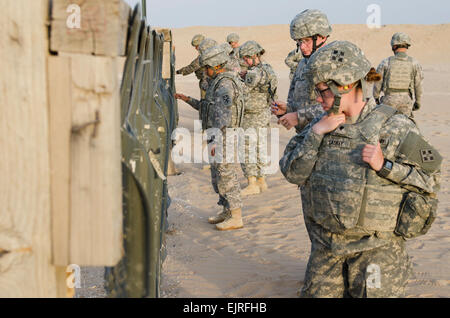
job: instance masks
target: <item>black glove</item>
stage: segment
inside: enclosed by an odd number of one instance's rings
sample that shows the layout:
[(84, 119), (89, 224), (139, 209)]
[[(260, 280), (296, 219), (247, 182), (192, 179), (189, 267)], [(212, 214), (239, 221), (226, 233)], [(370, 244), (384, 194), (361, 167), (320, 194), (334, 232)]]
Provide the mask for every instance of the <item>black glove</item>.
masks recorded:
[(415, 102), (413, 107), (413, 111), (416, 111), (420, 109), (421, 105), (419, 103)]

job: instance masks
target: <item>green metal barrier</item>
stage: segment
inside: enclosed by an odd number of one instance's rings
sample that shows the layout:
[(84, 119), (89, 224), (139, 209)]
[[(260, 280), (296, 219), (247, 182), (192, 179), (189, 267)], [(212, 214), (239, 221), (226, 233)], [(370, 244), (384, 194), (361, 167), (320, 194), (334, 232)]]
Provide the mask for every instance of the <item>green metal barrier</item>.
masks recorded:
[[(105, 287), (110, 297), (159, 297), (161, 267), (166, 255), (164, 234), (168, 227), (167, 212), (170, 202), (167, 187), (167, 172), (171, 146), (171, 135), (177, 124), (178, 109), (174, 95), (175, 90), (174, 79), (174, 64), (171, 64), (171, 79), (162, 80), (163, 35), (152, 30), (146, 24), (139, 4), (134, 9), (130, 27), (127, 57), (121, 89), (122, 147), (123, 179), (124, 256), (117, 266), (105, 268)], [(171, 63), (176, 62), (171, 52)]]

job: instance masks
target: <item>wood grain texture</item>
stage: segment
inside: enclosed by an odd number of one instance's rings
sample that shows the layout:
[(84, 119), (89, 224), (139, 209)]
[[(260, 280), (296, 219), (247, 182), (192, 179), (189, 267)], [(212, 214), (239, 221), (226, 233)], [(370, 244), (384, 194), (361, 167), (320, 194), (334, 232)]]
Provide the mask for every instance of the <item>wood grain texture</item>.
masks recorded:
[[(126, 44), (129, 18), (131, 10), (128, 4), (122, 0), (53, 0), (51, 31), (51, 50), (57, 52), (81, 53), (88, 54), (110, 56), (122, 56), (126, 54)], [(80, 17), (80, 28), (68, 28), (67, 20), (72, 21), (73, 15), (78, 13), (75, 11), (68, 11), (69, 5), (78, 5)]]
[(46, 61), (48, 53), (47, 23), (48, 2), (44, 0), (2, 0), (2, 17), (0, 21), (0, 67), (2, 74), (0, 78), (0, 194), (0, 297), (57, 297), (55, 268), (51, 264), (50, 178), (49, 163), (49, 141), (47, 99)]
[(122, 255), (122, 203), (120, 117), (120, 106), (119, 85), (117, 76), (119, 60), (115, 58), (80, 55), (71, 56), (72, 104), (71, 170), (70, 250), (70, 262), (83, 266), (115, 266)]

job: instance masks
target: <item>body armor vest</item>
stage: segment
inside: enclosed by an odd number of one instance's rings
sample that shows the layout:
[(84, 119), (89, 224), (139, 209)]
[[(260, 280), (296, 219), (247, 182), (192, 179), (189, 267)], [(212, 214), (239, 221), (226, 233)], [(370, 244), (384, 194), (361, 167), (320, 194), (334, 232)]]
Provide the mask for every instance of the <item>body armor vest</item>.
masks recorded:
[(227, 78), (233, 82), (234, 89), (238, 92), (236, 96), (236, 104), (234, 107), (233, 105), (231, 122), (226, 126), (235, 127), (241, 127), (242, 123), (242, 119), (244, 114), (245, 105), (244, 90), (242, 81), (233, 73), (228, 72), (222, 73), (217, 76), (210, 85), (207, 91), (205, 99), (201, 104), (200, 111), (200, 115), (202, 123), (203, 130), (214, 127), (213, 118), (215, 104), (214, 96), (219, 84), (223, 79)]
[(380, 139), (380, 130), (384, 124), (396, 111), (389, 106), (381, 105), (375, 109), (362, 121), (352, 125), (343, 125), (324, 137), (314, 169), (306, 185), (311, 204), (311, 219), (333, 233), (350, 234), (371, 234), (376, 231), (385, 232), (390, 232), (394, 231), (403, 196), (406, 191), (388, 180), (379, 176), (367, 163), (363, 162), (361, 152), (366, 144), (377, 144)]
[(413, 73), (413, 65), (411, 57), (404, 58), (400, 58), (396, 56), (389, 57), (389, 66), (385, 84), (386, 91), (389, 93), (390, 89), (393, 92), (406, 92), (409, 90), (412, 79)]
[(271, 80), (271, 76), (269, 76), (274, 74), (269, 65), (265, 64), (260, 64), (254, 68), (260, 68), (265, 73), (265, 77), (268, 78), (268, 82), (263, 85), (258, 85), (250, 89), (248, 93), (248, 102), (247, 100), (246, 105), (245, 114), (258, 114), (264, 111), (269, 111), (269, 103), (272, 101), (273, 97), (276, 93), (276, 87), (272, 87)]

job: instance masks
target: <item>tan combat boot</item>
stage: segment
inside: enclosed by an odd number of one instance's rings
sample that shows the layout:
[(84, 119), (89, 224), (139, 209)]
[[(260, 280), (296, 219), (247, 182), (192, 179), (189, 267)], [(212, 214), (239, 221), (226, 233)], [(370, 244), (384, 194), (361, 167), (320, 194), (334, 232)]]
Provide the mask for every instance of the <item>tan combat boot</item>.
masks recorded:
[(208, 219), (208, 223), (213, 224), (217, 224), (222, 222), (229, 218), (231, 218), (231, 214), (230, 210), (229, 210), (224, 207), (222, 212), (215, 216)]
[(223, 222), (216, 224), (216, 228), (220, 231), (225, 231), (238, 229), (243, 228), (242, 213), (241, 209), (236, 209), (231, 211), (231, 217), (227, 219)]
[(259, 177), (258, 179), (257, 177), (257, 182), (259, 187), (262, 193), (263, 192), (264, 192), (268, 190), (268, 186), (265, 180), (265, 177)]
[(248, 186), (244, 189), (241, 191), (241, 195), (244, 196), (259, 194), (261, 191), (256, 179), (256, 177), (248, 177)]

